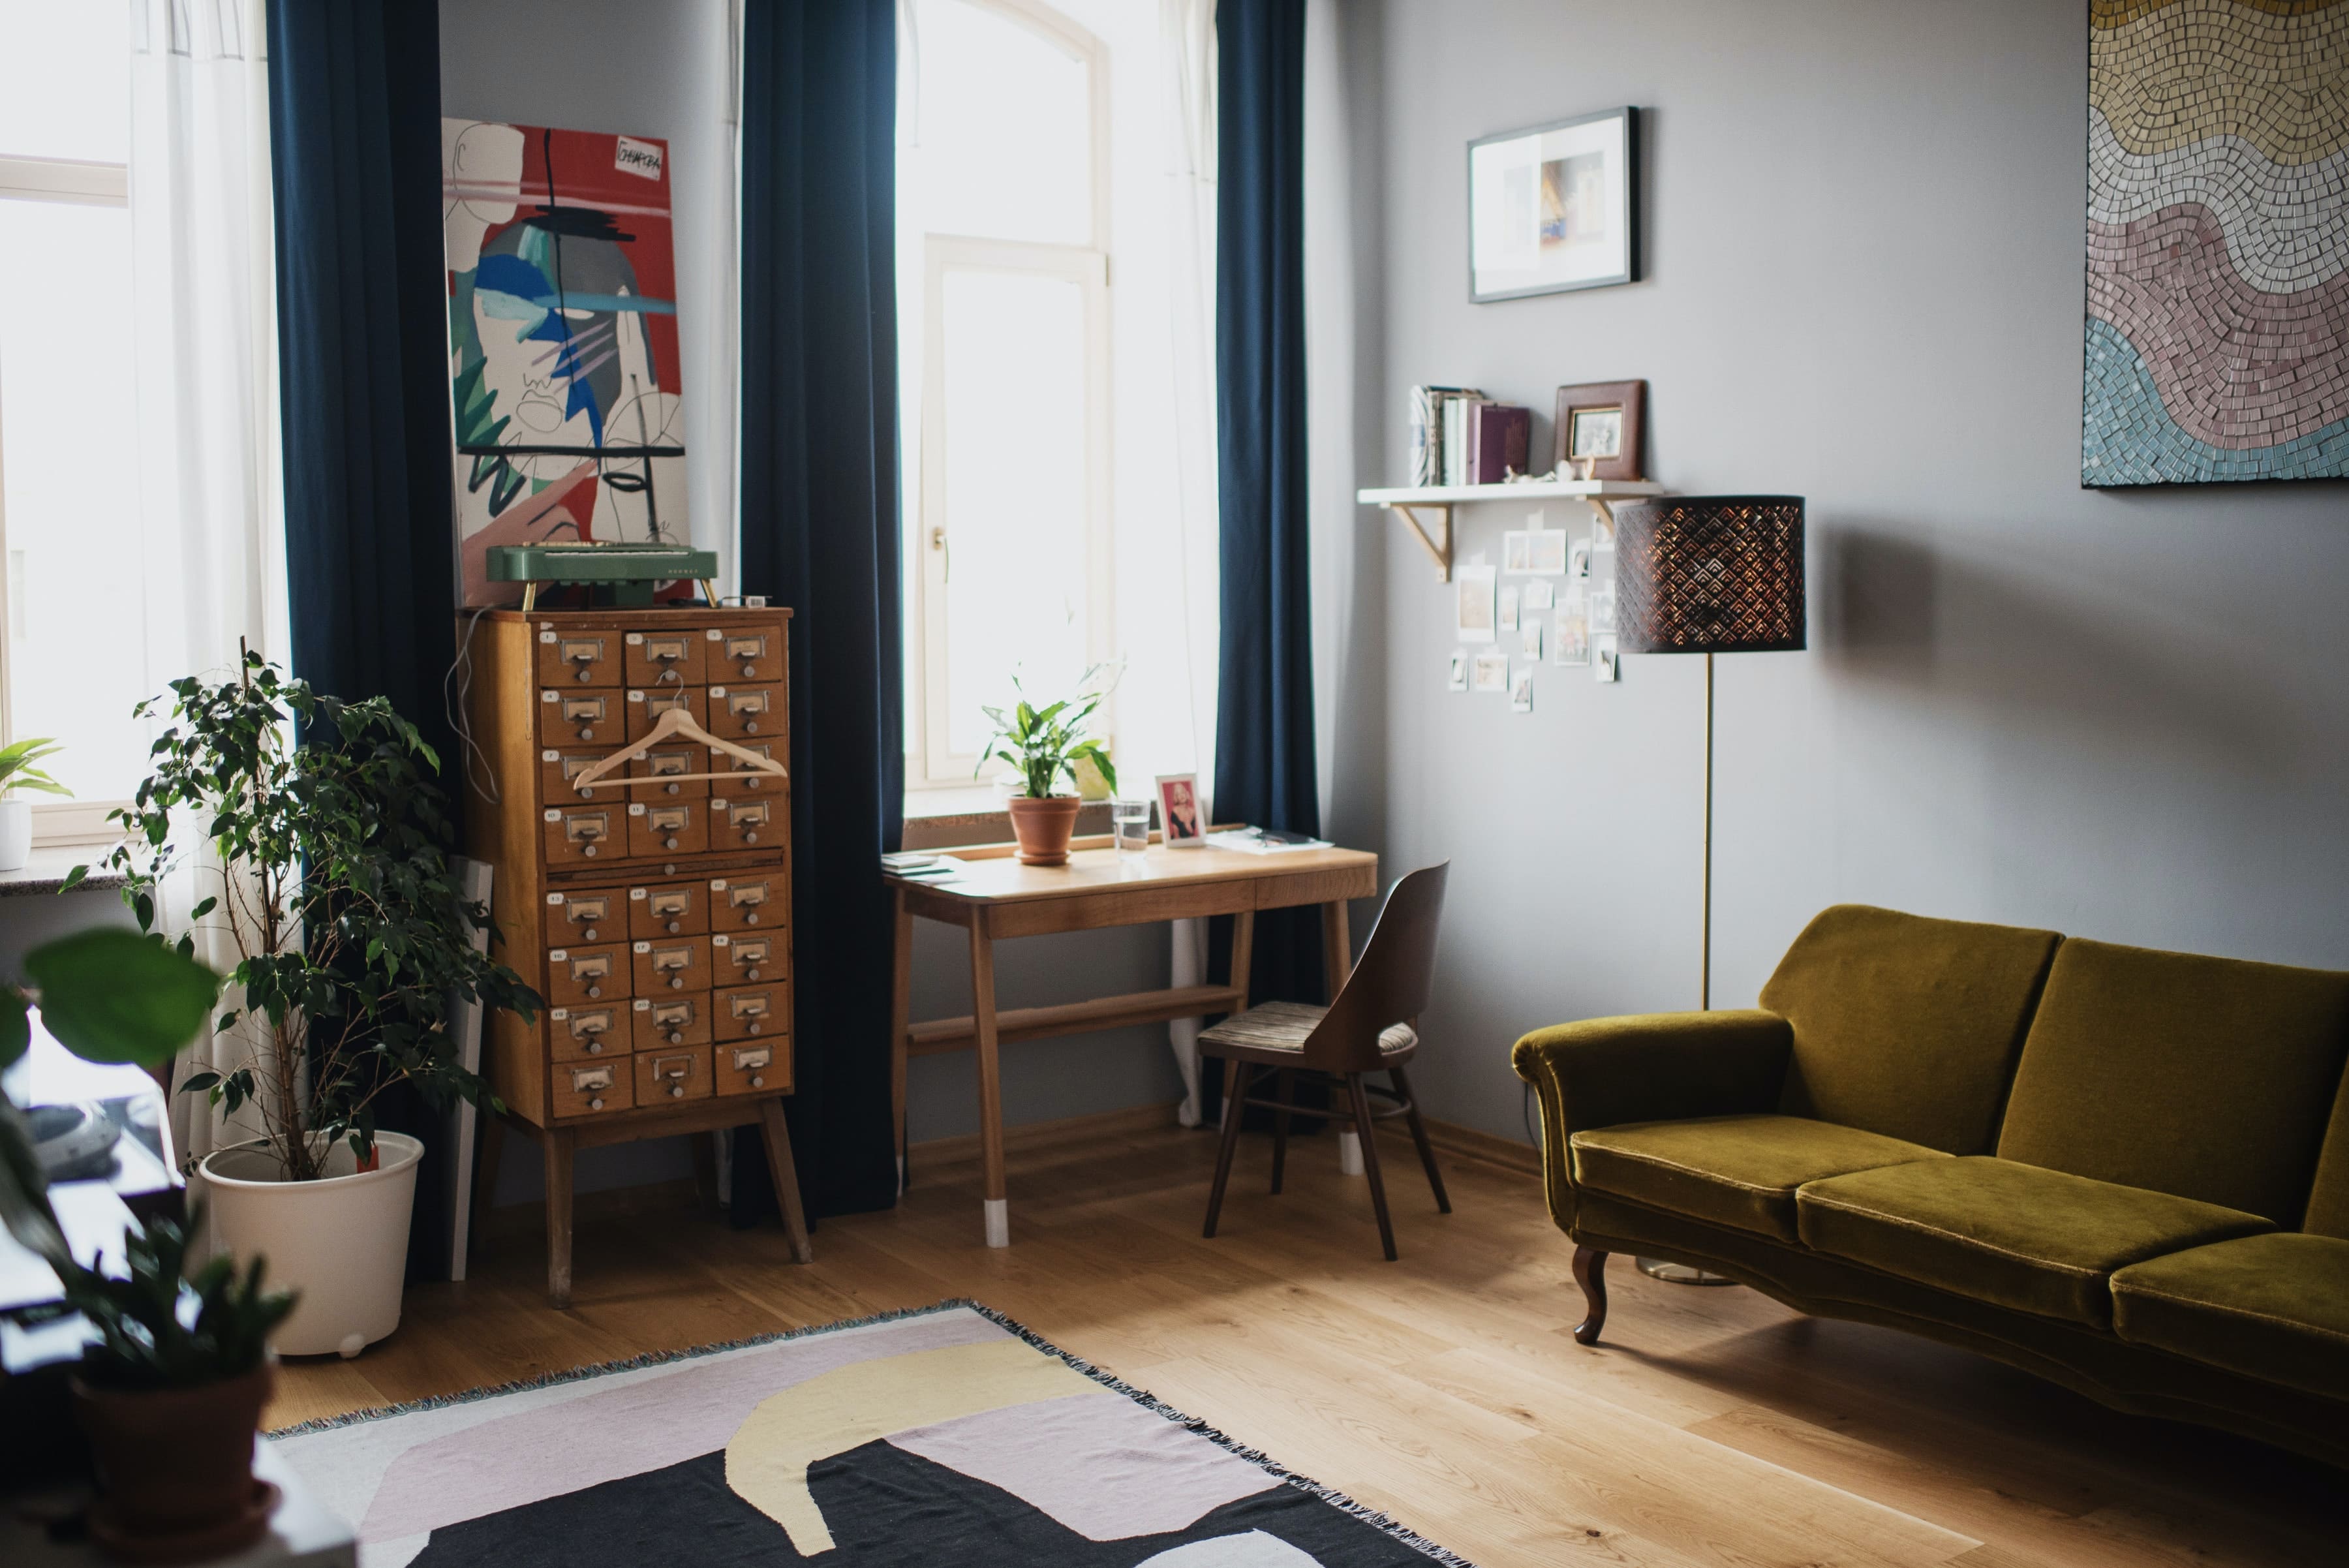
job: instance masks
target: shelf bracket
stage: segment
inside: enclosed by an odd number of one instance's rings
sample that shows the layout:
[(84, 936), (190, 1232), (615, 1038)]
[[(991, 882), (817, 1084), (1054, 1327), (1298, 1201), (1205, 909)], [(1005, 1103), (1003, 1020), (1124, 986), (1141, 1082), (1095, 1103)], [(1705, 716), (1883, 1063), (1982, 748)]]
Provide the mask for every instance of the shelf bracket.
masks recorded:
[[(1454, 536), (1452, 520), (1453, 509), (1450, 504), (1387, 502), (1381, 504), (1385, 510), (1400, 514), (1435, 564), (1438, 582), (1451, 582)], [(1417, 514), (1422, 510), (1437, 515), (1440, 537), (1432, 536)]]
[(1605, 537), (1610, 542), (1615, 538), (1617, 530), (1611, 501), (1593, 494), (1584, 498), (1594, 514), (1594, 527), (1602, 531)]

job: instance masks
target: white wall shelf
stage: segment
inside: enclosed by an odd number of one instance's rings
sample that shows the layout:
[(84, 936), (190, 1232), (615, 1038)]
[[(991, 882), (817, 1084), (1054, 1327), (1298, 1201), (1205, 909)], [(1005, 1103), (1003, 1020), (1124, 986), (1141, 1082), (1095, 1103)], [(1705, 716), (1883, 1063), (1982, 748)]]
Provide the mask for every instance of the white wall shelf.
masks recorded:
[[(1358, 504), (1378, 505), (1401, 516), (1436, 564), (1438, 581), (1450, 581), (1454, 536), (1451, 514), (1454, 505), (1484, 502), (1537, 502), (1548, 500), (1577, 500), (1588, 504), (1599, 524), (1611, 531), (1614, 525), (1612, 503), (1664, 493), (1664, 486), (1651, 481), (1549, 480), (1513, 483), (1392, 488), (1368, 488), (1358, 491)], [(1435, 521), (1439, 534), (1432, 534), (1420, 514), (1426, 512)]]

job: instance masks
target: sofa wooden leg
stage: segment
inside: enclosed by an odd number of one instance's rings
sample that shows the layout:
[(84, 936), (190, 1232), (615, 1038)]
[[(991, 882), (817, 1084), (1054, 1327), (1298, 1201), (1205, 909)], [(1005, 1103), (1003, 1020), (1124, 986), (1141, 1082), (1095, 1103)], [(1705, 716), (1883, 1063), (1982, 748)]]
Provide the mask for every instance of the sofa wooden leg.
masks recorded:
[(1571, 1330), (1573, 1337), (1579, 1345), (1591, 1345), (1597, 1343), (1604, 1325), (1608, 1309), (1608, 1301), (1604, 1272), (1609, 1252), (1578, 1245), (1572, 1260), (1572, 1275), (1586, 1298), (1586, 1317)]

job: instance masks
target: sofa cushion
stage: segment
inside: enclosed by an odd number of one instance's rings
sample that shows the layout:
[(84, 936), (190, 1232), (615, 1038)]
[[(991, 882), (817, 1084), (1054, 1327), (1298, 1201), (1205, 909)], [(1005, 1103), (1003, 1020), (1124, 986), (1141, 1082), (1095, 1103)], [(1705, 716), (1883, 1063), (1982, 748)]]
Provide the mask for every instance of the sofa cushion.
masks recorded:
[(2112, 1275), (2116, 1331), (2121, 1338), (2256, 1377), (2349, 1399), (2349, 1240), (2279, 1231), (2207, 1245), (2132, 1264)]
[(1971, 1157), (1890, 1166), (1806, 1184), (1795, 1195), (1800, 1240), (1818, 1251), (1969, 1298), (2101, 1327), (2111, 1322), (2109, 1276), (2114, 1271), (2157, 1255), (2273, 1229), (2259, 1215), (1993, 1158)]
[(1837, 906), (1816, 916), (1794, 943), (1760, 994), (1763, 1006), (1785, 1017), (1792, 1026), (1792, 1062), (1779, 1109), (1961, 1155), (1990, 1153), (2013, 1068), (2059, 937), (2052, 932), (1925, 918), (1863, 906)]
[(2259, 1214), (2284, 1228), (2298, 1228), (2309, 1198), (2319, 1147), (2349, 1048), (2349, 974), (2122, 947), (2075, 939), (2063, 943), (2023, 1051), (1997, 1151), (2002, 1158)]
[(1776, 1115), (1740, 1115), (1635, 1124), (1577, 1132), (1570, 1140), (1577, 1184), (1664, 1210), (1794, 1241), (1797, 1235), (1794, 1191), (1807, 1181), (1902, 1161), (1948, 1157), (1921, 1146), (1826, 1122)]

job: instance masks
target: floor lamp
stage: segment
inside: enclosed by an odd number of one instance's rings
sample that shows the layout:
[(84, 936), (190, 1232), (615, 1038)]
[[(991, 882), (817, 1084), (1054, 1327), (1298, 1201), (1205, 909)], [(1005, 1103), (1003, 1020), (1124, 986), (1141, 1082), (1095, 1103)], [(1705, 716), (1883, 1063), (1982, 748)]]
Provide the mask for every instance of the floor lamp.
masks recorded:
[[(1682, 496), (1619, 504), (1616, 509), (1618, 629), (1621, 653), (1702, 654), (1705, 659), (1704, 760), (1700, 1007), (1710, 1009), (1714, 722), (1714, 654), (1803, 650), (1806, 645), (1804, 499), (1791, 496)], [(1690, 1265), (1644, 1258), (1636, 1261), (1643, 1272), (1671, 1282), (1713, 1284), (1735, 1282)]]

